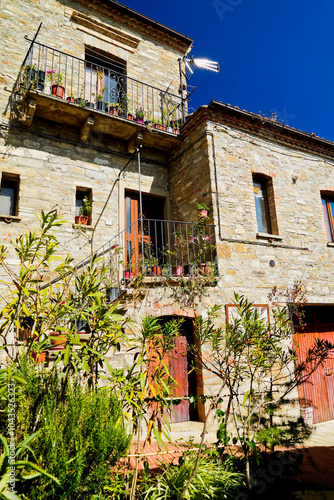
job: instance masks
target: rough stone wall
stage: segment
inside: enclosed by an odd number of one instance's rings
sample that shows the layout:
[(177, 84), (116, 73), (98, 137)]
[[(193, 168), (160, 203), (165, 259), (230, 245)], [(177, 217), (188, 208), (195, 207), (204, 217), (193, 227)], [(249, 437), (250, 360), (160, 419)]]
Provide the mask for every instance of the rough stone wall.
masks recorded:
[(205, 205), (211, 206), (212, 200), (212, 184), (209, 165), (209, 148), (205, 121), (193, 130), (190, 134), (185, 137), (179, 149), (175, 151), (171, 159), (170, 168), (170, 196), (171, 210), (177, 220), (188, 221), (196, 221), (197, 211), (197, 203), (204, 200)]
[[(222, 239), (217, 246), (221, 275), (221, 287), (226, 303), (231, 300), (233, 290), (246, 295), (259, 303), (266, 303), (268, 293), (274, 285), (283, 288), (289, 286), (296, 280), (301, 280), (307, 288), (308, 300), (313, 303), (333, 303), (333, 248), (328, 246), (322, 208), (320, 191), (334, 191), (334, 162), (318, 155), (293, 149), (228, 127), (210, 124), (210, 128), (214, 134), (219, 195), (220, 222), (218, 219), (216, 203), (213, 203), (215, 224), (220, 224)], [(260, 240), (255, 236), (258, 232), (252, 180), (252, 173), (264, 174), (272, 178), (277, 219), (278, 231), (281, 241)], [(214, 166), (211, 150), (209, 150), (211, 170), (213, 174)], [(275, 267), (270, 267), (269, 260), (275, 260)], [(295, 174), (299, 178), (293, 181)], [(212, 192), (216, 191), (213, 184)], [(228, 239), (236, 240), (229, 243)]]
[[(0, 42), (0, 55), (1, 59), (0, 78), (0, 110), (2, 115), (8, 103), (10, 94), (5, 88), (11, 89), (19, 73), (20, 68), (29, 47), (29, 43), (23, 39), (26, 34), (32, 40), (40, 22), (44, 22), (36, 41), (84, 60), (85, 44), (115, 56), (127, 62), (127, 75), (145, 83), (162, 89), (178, 95), (179, 77), (179, 67), (178, 58), (184, 55), (180, 52), (151, 38), (149, 34), (139, 33), (109, 18), (95, 9), (90, 10), (75, 2), (55, 0), (46, 0), (42, 2), (33, 0), (10, 0), (1, 2), (0, 16), (2, 27), (2, 34)], [(138, 42), (137, 47), (132, 47), (125, 42), (119, 42), (116, 37), (104, 35), (90, 27), (87, 28), (70, 19), (74, 11), (91, 18), (92, 22), (97, 21), (108, 27), (115, 28), (124, 34), (135, 38)]]

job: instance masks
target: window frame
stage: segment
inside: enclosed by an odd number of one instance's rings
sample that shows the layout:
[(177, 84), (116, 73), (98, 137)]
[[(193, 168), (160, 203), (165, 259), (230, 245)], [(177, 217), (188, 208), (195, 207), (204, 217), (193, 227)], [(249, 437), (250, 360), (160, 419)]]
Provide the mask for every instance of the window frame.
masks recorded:
[[(254, 200), (255, 203), (256, 217), (258, 232), (261, 233), (274, 234), (273, 231), (272, 223), (269, 205), (268, 196), (268, 185), (269, 179), (261, 175), (253, 174), (252, 180)], [(260, 230), (256, 207), (256, 199), (254, 191), (254, 184), (260, 184), (263, 197), (264, 201), (265, 215), (267, 226), (267, 231), (262, 231)]]
[(93, 197), (92, 194), (92, 189), (90, 188), (78, 186), (76, 187), (75, 200), (75, 216), (79, 215), (79, 213), (77, 213), (77, 207), (80, 211), (80, 206), (78, 207), (77, 202), (78, 198), (78, 193), (82, 193), (83, 194), (83, 198), (82, 199), (87, 196), (92, 209), (89, 215), (88, 216), (88, 221), (87, 225), (90, 226), (92, 225), (92, 213), (93, 209), (92, 202)]
[[(324, 208), (323, 200), (325, 203), (327, 214), (327, 221), (325, 215), (324, 213), (324, 219), (326, 231), (327, 241), (329, 243), (334, 243), (334, 216), (331, 204), (332, 202), (334, 205), (334, 193), (327, 193), (321, 192), (321, 196), (322, 208)], [(327, 240), (329, 235), (331, 236), (331, 240)], [(327, 224), (328, 221), (328, 226)]]
[(3, 172), (1, 176), (0, 189), (0, 199), (1, 197), (1, 191), (5, 183), (11, 184), (13, 187), (13, 205), (11, 213), (0, 213), (0, 217), (6, 217), (10, 219), (12, 217), (17, 218), (19, 211), (19, 198), (20, 180), (20, 176), (18, 175)]

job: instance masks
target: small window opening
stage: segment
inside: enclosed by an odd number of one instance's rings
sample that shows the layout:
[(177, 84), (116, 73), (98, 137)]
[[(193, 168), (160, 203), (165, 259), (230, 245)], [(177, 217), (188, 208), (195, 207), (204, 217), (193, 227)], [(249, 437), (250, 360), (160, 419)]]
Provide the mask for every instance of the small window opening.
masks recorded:
[(0, 201), (0, 215), (7, 215), (18, 216), (18, 205), (19, 183), (19, 176), (15, 176), (8, 174), (3, 173), (1, 178)]
[[(92, 224), (92, 209), (91, 211), (92, 203), (92, 190), (89, 188), (76, 187), (76, 195), (75, 212), (76, 218), (82, 215), (88, 217), (87, 222), (88, 226)], [(87, 200), (87, 202), (84, 201)]]

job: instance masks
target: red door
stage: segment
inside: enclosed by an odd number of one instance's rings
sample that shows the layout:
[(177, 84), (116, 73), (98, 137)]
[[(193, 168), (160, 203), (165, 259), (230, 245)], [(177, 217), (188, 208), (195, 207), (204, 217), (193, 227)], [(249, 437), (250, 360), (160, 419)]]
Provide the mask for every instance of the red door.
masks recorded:
[[(313, 373), (309, 379), (299, 387), (299, 398), (310, 400), (313, 407), (313, 423), (316, 423), (329, 420), (334, 419), (334, 350), (330, 355), (321, 367), (320, 365), (317, 370)], [(334, 323), (317, 323), (308, 324), (305, 328), (303, 333), (294, 334), (294, 339), (299, 362), (305, 361), (308, 351), (314, 344), (316, 338), (327, 340), (334, 344)]]
[[(170, 398), (180, 398), (181, 402), (172, 406), (168, 420), (172, 423), (187, 421), (191, 420), (191, 410), (188, 397), (190, 396), (188, 372), (187, 349), (187, 339), (184, 335), (173, 338), (174, 346), (168, 353), (163, 356), (158, 352), (151, 348), (150, 353), (149, 369), (150, 373), (150, 396), (155, 396), (159, 393), (159, 389), (156, 385), (157, 383), (154, 376), (155, 370), (161, 369), (164, 363), (168, 370), (169, 374), (174, 380), (170, 387)], [(150, 411), (150, 416), (158, 411), (156, 403), (152, 403)]]
[[(171, 376), (175, 381), (171, 388), (171, 396), (174, 398), (187, 398), (190, 396), (189, 389), (188, 369), (187, 352), (187, 338), (184, 336), (175, 337), (175, 347), (168, 353), (167, 364)], [(170, 419), (171, 423), (181, 422), (190, 420), (190, 406), (189, 399), (181, 399), (181, 403), (173, 406)]]

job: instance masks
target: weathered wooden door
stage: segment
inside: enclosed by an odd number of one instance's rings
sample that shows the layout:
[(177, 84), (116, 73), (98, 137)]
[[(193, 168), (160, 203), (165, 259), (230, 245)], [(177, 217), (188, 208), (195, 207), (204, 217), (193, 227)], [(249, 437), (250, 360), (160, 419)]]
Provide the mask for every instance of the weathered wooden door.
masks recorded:
[(126, 193), (125, 200), (125, 238), (124, 261), (125, 269), (130, 271), (134, 274), (136, 274), (139, 261), (139, 224), (138, 220), (139, 214), (139, 200), (137, 195), (130, 193)]
[[(313, 407), (313, 423), (316, 423), (329, 420), (334, 419), (334, 349), (329, 358), (311, 375), (308, 381), (302, 384), (299, 388), (299, 398), (310, 400)], [(319, 323), (315, 317), (315, 322), (306, 325), (304, 331), (294, 335), (294, 339), (299, 362), (305, 361), (308, 351), (314, 344), (315, 339), (319, 338), (330, 341), (334, 345), (334, 323), (330, 322), (326, 323)], [(317, 314), (321, 314), (320, 310)]]
[[(180, 403), (171, 406), (171, 412), (165, 415), (169, 418), (170, 423), (189, 421), (195, 417), (196, 413), (190, 403), (189, 398), (193, 393), (194, 389), (189, 382), (188, 347), (186, 336), (178, 336), (173, 339), (173, 348), (163, 355), (150, 347), (150, 355), (149, 370), (151, 374), (151, 378), (150, 382), (151, 386), (150, 396), (158, 394), (159, 390), (156, 386), (157, 382), (154, 376), (155, 370), (165, 364), (168, 370), (169, 374), (174, 380), (170, 385), (170, 396), (174, 399), (180, 398)], [(157, 412), (157, 406), (154, 402), (151, 406), (150, 415), (154, 412)]]
[(170, 419), (171, 423), (181, 422), (190, 420), (190, 405), (188, 397), (190, 396), (189, 389), (188, 369), (187, 348), (187, 338), (184, 336), (179, 336), (174, 339), (174, 348), (169, 352), (166, 360), (170, 375), (176, 381), (172, 384), (171, 391), (171, 396), (175, 398), (187, 398), (185, 399), (181, 399), (181, 403), (173, 406)]

